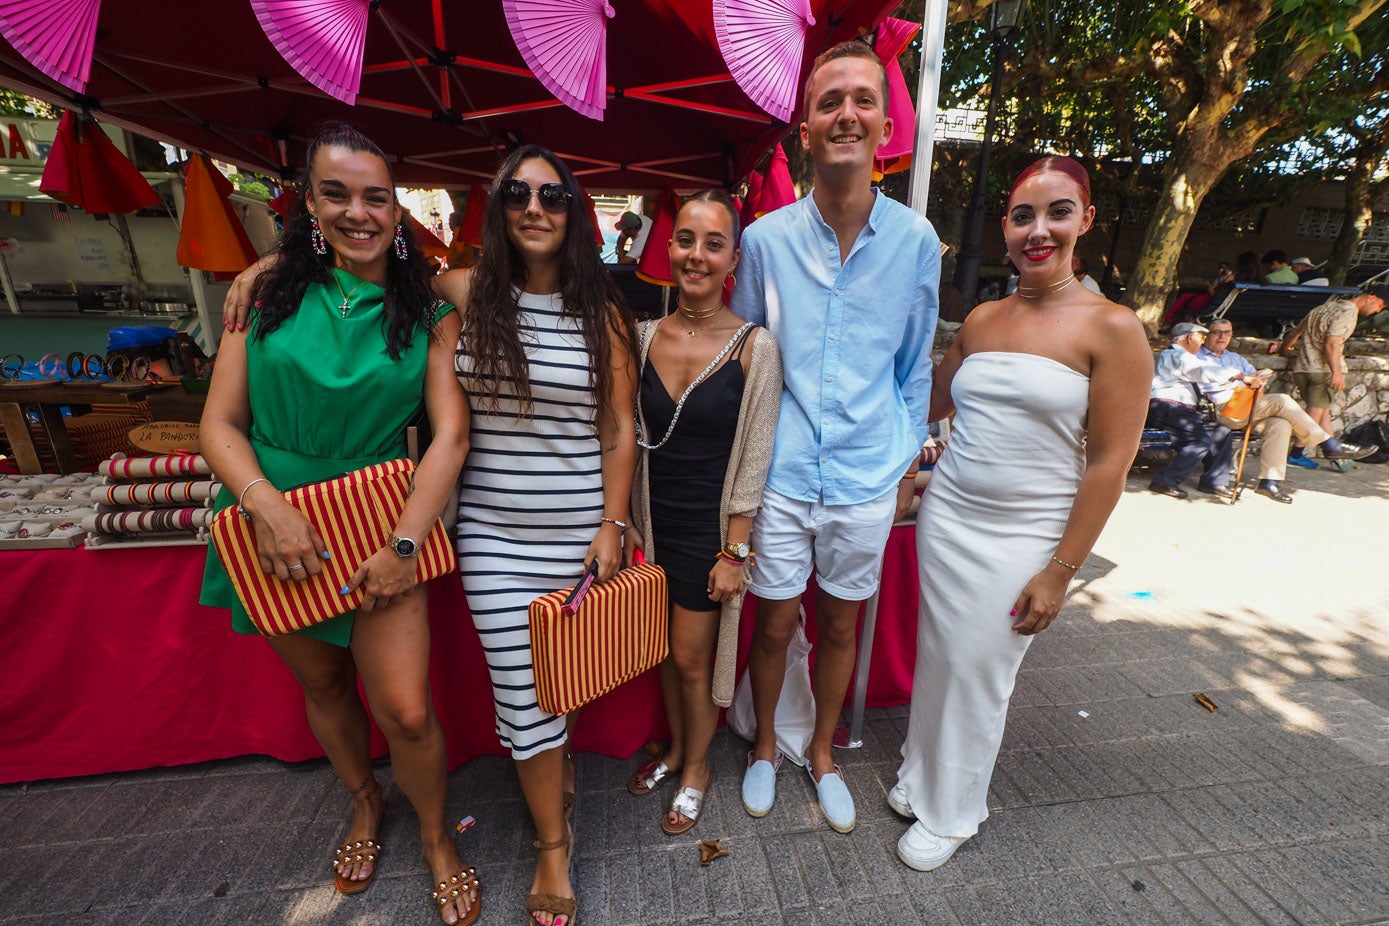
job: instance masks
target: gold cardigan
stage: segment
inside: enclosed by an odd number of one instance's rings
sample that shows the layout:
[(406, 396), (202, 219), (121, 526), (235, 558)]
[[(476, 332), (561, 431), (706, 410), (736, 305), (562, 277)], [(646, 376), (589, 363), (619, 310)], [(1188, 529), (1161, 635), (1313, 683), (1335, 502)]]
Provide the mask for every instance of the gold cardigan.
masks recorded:
[[(764, 329), (755, 326), (751, 346), (751, 353), (734, 437), (720, 501), (720, 543), (726, 543), (729, 518), (734, 515), (755, 516), (761, 507), (766, 478), (770, 465), (783, 387), (780, 352), (772, 335)], [(743, 596), (740, 592), (722, 605), (712, 692), (713, 701), (723, 708), (732, 703), (739, 627)], [(659, 564), (650, 526), (648, 451), (640, 451), (634, 475), (631, 506), (633, 522), (642, 537), (647, 561)], [(639, 370), (644, 367), (657, 320), (646, 322), (642, 325)], [(635, 411), (643, 434), (649, 433), (641, 413), (639, 392)], [(748, 567), (744, 566), (744, 589), (748, 582)]]

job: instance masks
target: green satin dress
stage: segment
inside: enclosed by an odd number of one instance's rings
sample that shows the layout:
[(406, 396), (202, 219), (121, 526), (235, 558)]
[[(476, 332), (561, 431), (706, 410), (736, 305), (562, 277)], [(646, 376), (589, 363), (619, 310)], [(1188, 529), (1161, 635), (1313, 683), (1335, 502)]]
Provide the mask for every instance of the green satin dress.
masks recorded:
[[(429, 341), (423, 329), (398, 359), (391, 359), (385, 344), (383, 288), (335, 268), (338, 285), (311, 283), (297, 312), (264, 338), (249, 336), (246, 347), (251, 421), (249, 439), (266, 478), (282, 491), (406, 455), (404, 430), (422, 408)], [(231, 609), (233, 630), (247, 634), (259, 634), (240, 602), (213, 547), (209, 543), (200, 604)], [(350, 642), (355, 611), (349, 611), (298, 633), (343, 647)], [(237, 501), (225, 486), (214, 501), (218, 511)], [(452, 309), (446, 304), (438, 304), (432, 316), (437, 320)], [(342, 312), (343, 294), (349, 295), (347, 313)]]

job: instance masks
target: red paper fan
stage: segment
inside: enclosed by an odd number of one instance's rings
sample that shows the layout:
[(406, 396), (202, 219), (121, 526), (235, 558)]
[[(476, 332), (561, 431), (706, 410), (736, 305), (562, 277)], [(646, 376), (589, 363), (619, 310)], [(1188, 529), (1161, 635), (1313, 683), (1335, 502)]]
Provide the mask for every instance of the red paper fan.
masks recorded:
[(646, 282), (663, 286), (675, 286), (670, 265), (668, 246), (659, 246), (657, 242), (667, 242), (673, 236), (675, 219), (681, 204), (680, 198), (673, 188), (668, 188), (656, 198), (656, 214), (647, 237), (647, 244), (639, 260), (636, 275)]
[(371, 0), (251, 0), (252, 6), (263, 29), (274, 47), (299, 74), (329, 95), (349, 105), (354, 105), (360, 86), (366, 28)]
[(42, 193), (67, 204), (79, 207), (91, 214), (127, 213), (159, 204), (161, 198), (95, 121), (81, 119), (68, 110), (61, 117), (39, 186)]
[(798, 84), (807, 28), (816, 22), (810, 8), (810, 0), (713, 0), (714, 25), (720, 51), (734, 80), (753, 102), (783, 123), (792, 121), (799, 89)]
[(606, 21), (614, 16), (614, 9), (604, 0), (503, 0), (504, 11), (513, 39), (524, 60), (536, 77), (561, 102), (585, 116), (602, 121), (606, 104)]
[(0, 4), (0, 32), (26, 60), (54, 80), (79, 93), (85, 92), (90, 73), (100, 0), (3, 0)]

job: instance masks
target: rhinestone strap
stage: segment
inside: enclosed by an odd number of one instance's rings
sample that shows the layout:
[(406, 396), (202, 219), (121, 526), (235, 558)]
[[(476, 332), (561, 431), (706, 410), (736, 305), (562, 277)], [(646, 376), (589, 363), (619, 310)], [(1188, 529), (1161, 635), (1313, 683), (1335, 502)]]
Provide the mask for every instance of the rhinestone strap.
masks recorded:
[[(751, 322), (745, 322), (706, 367), (686, 389), (677, 402), (674, 414), (670, 424), (662, 439), (654, 445), (646, 442), (639, 412), (634, 412), (637, 446), (650, 452), (657, 450), (669, 441), (677, 424), (684, 404), (694, 389), (714, 371), (748, 328), (752, 327)], [(647, 358), (649, 338), (647, 332), (659, 327), (659, 323), (643, 330), (643, 340), (641, 346), (642, 361), (638, 381), (644, 374)]]

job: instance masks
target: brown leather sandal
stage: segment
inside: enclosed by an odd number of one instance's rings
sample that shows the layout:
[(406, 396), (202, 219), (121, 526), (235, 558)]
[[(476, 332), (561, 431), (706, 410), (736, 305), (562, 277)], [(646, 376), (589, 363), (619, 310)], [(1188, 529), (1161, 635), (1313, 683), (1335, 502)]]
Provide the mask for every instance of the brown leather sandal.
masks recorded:
[[(383, 845), (370, 838), (365, 840), (349, 841), (336, 848), (331, 864), (334, 871), (334, 884), (339, 893), (346, 895), (356, 894), (366, 890), (374, 880), (378, 869), (378, 860), (384, 849)], [(360, 862), (372, 865), (371, 873), (365, 879), (352, 879), (345, 876), (345, 869)], [(350, 790), (350, 794), (354, 798), (364, 790), (377, 784), (373, 776), (369, 775), (359, 786)], [(378, 831), (384, 816), (384, 802), (383, 811), (377, 822)]]
[[(538, 923), (533, 914), (539, 912), (551, 913), (552, 922), (559, 917), (564, 917), (564, 923), (560, 926), (573, 926), (576, 920), (577, 901), (575, 897), (562, 897), (551, 894), (530, 894), (527, 899), (525, 909), (532, 924)], [(564, 848), (567, 852), (566, 862), (572, 867), (573, 835), (570, 829), (565, 838), (549, 842), (534, 841), (533, 846), (540, 851), (546, 851)]]
[[(379, 868), (377, 862), (383, 850), (382, 846), (371, 839), (342, 844), (335, 851), (332, 865), (334, 869), (334, 884), (339, 893), (346, 895), (359, 893), (367, 889), (373, 881)], [(344, 872), (347, 867), (362, 862), (372, 865), (371, 873), (365, 879), (352, 879), (345, 877)]]
[(680, 768), (672, 769), (660, 758), (655, 758), (640, 766), (629, 780), (627, 786), (629, 793), (639, 796), (651, 793), (656, 790), (671, 776), (679, 772)]
[(432, 897), (436, 910), (440, 910), (450, 902), (455, 900), (466, 892), (472, 892), (473, 896), (468, 912), (458, 920), (454, 926), (470, 926), (479, 918), (481, 910), (481, 883), (477, 877), (475, 868), (469, 866), (459, 870), (446, 881), (441, 881), (432, 892)]

